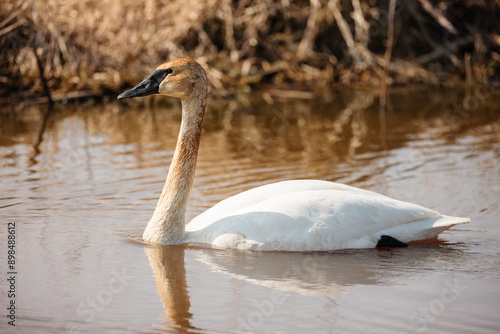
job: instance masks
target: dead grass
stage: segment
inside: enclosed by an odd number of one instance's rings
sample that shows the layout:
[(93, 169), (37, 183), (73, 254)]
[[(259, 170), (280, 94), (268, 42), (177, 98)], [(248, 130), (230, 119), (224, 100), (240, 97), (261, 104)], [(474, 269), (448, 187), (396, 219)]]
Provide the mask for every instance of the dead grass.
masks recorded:
[[(314, 89), (340, 84), (358, 83), (370, 86), (378, 86), (386, 70), (390, 71), (389, 84), (422, 83), (439, 84), (451, 78), (464, 78), (467, 65), (473, 69), (471, 79), (490, 83), (497, 75), (500, 58), (499, 3), (478, 0), (398, 1), (395, 13), (392, 60), (387, 64), (385, 43), (387, 39), (388, 17), (387, 1), (363, 0), (257, 1), (175, 0), (95, 0), (35, 1), (3, 0), (0, 5), (0, 46), (2, 53), (0, 68), (0, 95), (7, 95), (20, 91), (43, 92), (41, 77), (45, 78), (49, 91), (91, 91), (99, 95), (115, 92), (136, 83), (162, 62), (180, 56), (190, 56), (197, 59), (207, 70), (214, 92), (225, 94), (239, 91), (244, 87), (266, 84)], [(36, 55), (42, 64), (42, 77), (39, 72)]]

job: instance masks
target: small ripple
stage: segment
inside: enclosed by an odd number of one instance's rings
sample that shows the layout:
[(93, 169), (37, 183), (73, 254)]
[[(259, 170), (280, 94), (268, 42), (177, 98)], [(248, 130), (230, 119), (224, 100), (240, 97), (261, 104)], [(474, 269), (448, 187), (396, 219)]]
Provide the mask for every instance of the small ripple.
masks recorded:
[(150, 244), (144, 241), (142, 237), (142, 235), (127, 235), (125, 238), (125, 240), (133, 244), (138, 245), (150, 245)]
[(17, 202), (19, 203), (14, 203), (2, 206), (0, 206), (0, 209), (4, 209), (5, 208), (14, 206), (19, 205), (24, 203), (22, 202)]

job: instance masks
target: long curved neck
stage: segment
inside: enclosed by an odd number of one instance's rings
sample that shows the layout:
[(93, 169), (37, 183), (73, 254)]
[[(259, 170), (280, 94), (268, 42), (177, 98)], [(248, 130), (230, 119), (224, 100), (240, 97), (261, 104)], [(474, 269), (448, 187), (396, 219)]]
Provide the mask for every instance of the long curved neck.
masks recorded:
[(198, 98), (187, 98), (182, 101), (182, 121), (180, 130), (174, 155), (163, 190), (159, 199), (153, 215), (146, 228), (143, 235), (144, 240), (151, 243), (167, 245), (180, 243), (185, 231), (185, 219), (193, 184), (198, 151), (206, 102), (206, 95), (201, 94)]

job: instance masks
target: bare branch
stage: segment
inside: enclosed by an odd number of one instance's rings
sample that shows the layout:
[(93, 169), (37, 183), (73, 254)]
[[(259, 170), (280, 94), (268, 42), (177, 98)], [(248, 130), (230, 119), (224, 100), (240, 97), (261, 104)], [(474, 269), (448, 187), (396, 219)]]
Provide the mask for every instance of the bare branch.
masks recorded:
[(306, 27), (301, 41), (298, 47), (297, 52), (298, 58), (301, 59), (305, 57), (308, 50), (311, 48), (318, 31), (317, 26), (317, 16), (318, 12), (321, 8), (321, 4), (319, 0), (310, 0), (310, 11)]
[(439, 24), (450, 33), (455, 34), (453, 35), (459, 34), (457, 30), (452, 24), (443, 14), (440, 10), (433, 7), (429, 0), (418, 0), (421, 4), (423, 9), (436, 20), (437, 23)]

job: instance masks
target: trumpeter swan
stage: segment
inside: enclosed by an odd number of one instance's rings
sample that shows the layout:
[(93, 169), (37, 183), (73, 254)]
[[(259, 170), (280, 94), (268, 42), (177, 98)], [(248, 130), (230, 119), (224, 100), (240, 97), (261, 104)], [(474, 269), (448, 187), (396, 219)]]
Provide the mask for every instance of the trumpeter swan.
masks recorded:
[(185, 219), (189, 200), (192, 190), (203, 119), (207, 100), (207, 79), (204, 69), (192, 58), (178, 58), (161, 65), (141, 83), (118, 96), (119, 99), (158, 94), (179, 98), (182, 103), (182, 121), (174, 155), (164, 187), (152, 217), (148, 223), (143, 235), (144, 241), (155, 244), (169, 245), (182, 244), (207, 244), (224, 248), (267, 251), (275, 250), (290, 251), (319, 251), (352, 248), (368, 248), (382, 245), (405, 246), (407, 242), (431, 238), (454, 225), (469, 222), (470, 218), (450, 217), (421, 206), (392, 199), (376, 193), (332, 182), (313, 180), (284, 181), (251, 189), (222, 201), (198, 216), (186, 225)]

